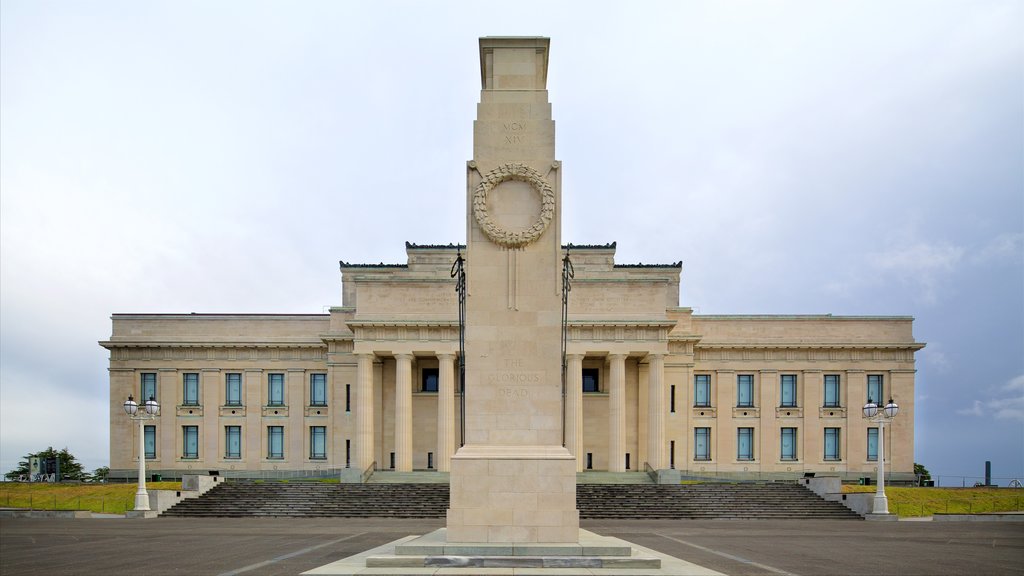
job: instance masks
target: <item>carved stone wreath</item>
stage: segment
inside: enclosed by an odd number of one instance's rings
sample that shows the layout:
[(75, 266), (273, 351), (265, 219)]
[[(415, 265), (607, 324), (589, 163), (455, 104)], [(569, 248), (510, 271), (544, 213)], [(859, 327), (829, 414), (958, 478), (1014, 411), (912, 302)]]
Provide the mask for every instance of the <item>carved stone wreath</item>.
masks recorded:
[[(533, 242), (541, 236), (553, 219), (555, 204), (555, 195), (551, 187), (539, 172), (522, 163), (508, 163), (497, 167), (483, 176), (483, 180), (476, 186), (473, 198), (474, 215), (479, 225), (490, 240), (506, 248), (520, 248)], [(487, 206), (487, 194), (500, 184), (511, 179), (528, 183), (541, 197), (541, 208), (539, 216), (530, 228), (516, 232), (504, 229), (491, 219)]]

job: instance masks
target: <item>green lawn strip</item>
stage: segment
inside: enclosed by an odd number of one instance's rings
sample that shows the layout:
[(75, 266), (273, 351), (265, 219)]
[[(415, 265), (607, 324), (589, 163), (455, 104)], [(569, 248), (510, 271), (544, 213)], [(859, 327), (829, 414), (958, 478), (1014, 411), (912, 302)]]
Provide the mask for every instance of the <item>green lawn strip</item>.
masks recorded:
[[(889, 502), (889, 511), (902, 517), (914, 517), (931, 516), (937, 513), (962, 514), (972, 514), (996, 512), (1024, 511), (1024, 489), (983, 487), (975, 488), (929, 488), (907, 487), (886, 487), (886, 492)], [(865, 486), (843, 485), (843, 493), (874, 493), (877, 487)]]
[[(85, 510), (97, 513), (110, 513), (119, 514), (134, 508), (134, 495), (137, 490), (137, 484), (64, 484), (34, 483), (1, 483), (0, 488), (0, 507), (42, 510)], [(147, 482), (147, 490), (180, 490), (181, 486), (179, 482)]]

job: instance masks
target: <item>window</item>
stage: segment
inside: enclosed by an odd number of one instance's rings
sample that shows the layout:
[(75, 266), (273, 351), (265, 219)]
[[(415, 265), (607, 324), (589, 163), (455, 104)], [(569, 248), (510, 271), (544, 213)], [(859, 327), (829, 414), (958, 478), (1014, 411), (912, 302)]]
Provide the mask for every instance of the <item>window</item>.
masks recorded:
[(345, 388), (345, 411), (350, 413), (351, 405), (351, 385), (346, 383)]
[(156, 425), (146, 425), (144, 428), (144, 441), (145, 459), (156, 459)]
[(753, 376), (748, 374), (743, 375), (738, 375), (737, 380), (738, 389), (737, 394), (737, 407), (753, 407)]
[(837, 374), (829, 374), (824, 376), (824, 407), (840, 407), (840, 376)]
[(780, 387), (781, 394), (780, 405), (782, 407), (797, 407), (797, 378), (795, 374), (785, 374), (781, 376)]
[(670, 469), (675, 469), (675, 441), (671, 439), (669, 446)]
[(737, 460), (754, 460), (753, 449), (753, 437), (754, 429), (747, 427), (737, 429)]
[(424, 368), (422, 371), (422, 375), (421, 392), (438, 392), (439, 374), (439, 368)]
[(699, 407), (711, 407), (710, 398), (710, 375), (706, 374), (697, 374), (695, 378), (694, 406)]
[(190, 406), (195, 406), (199, 405), (199, 373), (185, 373), (183, 376), (183, 405)]
[(837, 461), (841, 459), (840, 448), (840, 428), (824, 428), (824, 460), (830, 460)]
[(345, 467), (350, 469), (351, 465), (351, 440), (346, 438), (345, 443)]
[(226, 376), (226, 392), (225, 396), (226, 400), (226, 405), (233, 406), (241, 406), (242, 402), (242, 397), (241, 392), (242, 388), (241, 383), (241, 373), (228, 373)]
[(694, 459), (698, 461), (710, 461), (710, 433), (711, 429), (707, 427), (702, 427), (700, 428), (695, 428), (695, 440)]
[(151, 398), (158, 400), (157, 393), (157, 384), (156, 373), (141, 373), (141, 396), (139, 400), (140, 405)]
[(190, 425), (192, 426), (183, 426), (183, 458), (190, 459), (194, 459), (198, 458), (198, 426)]
[(867, 461), (877, 461), (878, 457), (878, 427), (872, 427), (867, 429)]
[(283, 426), (268, 426), (268, 450), (267, 457), (270, 459), (284, 459), (284, 430)]
[(284, 405), (284, 374), (276, 373), (268, 375), (269, 386), (268, 397), (268, 405), (275, 406), (280, 406)]
[(879, 374), (868, 374), (867, 391), (867, 399), (879, 405), (884, 405), (883, 375)]
[(676, 385), (670, 385), (670, 413), (676, 413)]
[(310, 405), (315, 406), (327, 406), (326, 387), (326, 374), (320, 373), (315, 373), (310, 375)]
[(241, 426), (225, 426), (225, 458), (230, 459), (236, 459), (241, 458)]
[(582, 371), (582, 377), (583, 393), (595, 393), (600, 391), (599, 384), (599, 369), (593, 368), (584, 368)]
[(780, 454), (781, 460), (797, 460), (796, 444), (797, 434), (797, 428), (788, 427), (788, 428), (781, 428), (781, 449)]
[(322, 426), (312, 426), (310, 429), (310, 459), (326, 459), (326, 427)]

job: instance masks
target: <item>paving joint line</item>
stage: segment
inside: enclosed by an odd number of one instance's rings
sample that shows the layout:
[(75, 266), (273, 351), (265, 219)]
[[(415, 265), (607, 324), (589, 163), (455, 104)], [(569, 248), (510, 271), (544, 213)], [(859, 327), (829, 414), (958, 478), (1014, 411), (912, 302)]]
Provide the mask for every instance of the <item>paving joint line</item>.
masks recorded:
[(798, 576), (797, 574), (750, 560), (734, 555), (709, 548), (690, 542), (685, 541), (656, 531), (655, 535), (690, 547), (748, 565), (753, 566), (783, 576)]
[(276, 557), (271, 559), (219, 574), (218, 576), (233, 576), (286, 560), (334, 544), (355, 538), (366, 534), (366, 532), (362, 532), (351, 535), (327, 542), (305, 548)]

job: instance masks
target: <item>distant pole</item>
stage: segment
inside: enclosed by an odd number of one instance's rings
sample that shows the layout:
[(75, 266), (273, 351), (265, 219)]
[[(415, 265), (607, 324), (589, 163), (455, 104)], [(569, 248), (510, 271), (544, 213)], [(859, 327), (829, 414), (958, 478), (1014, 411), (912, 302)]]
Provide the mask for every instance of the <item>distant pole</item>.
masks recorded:
[(985, 480), (984, 485), (987, 487), (992, 485), (991, 480), (991, 461), (985, 460)]

